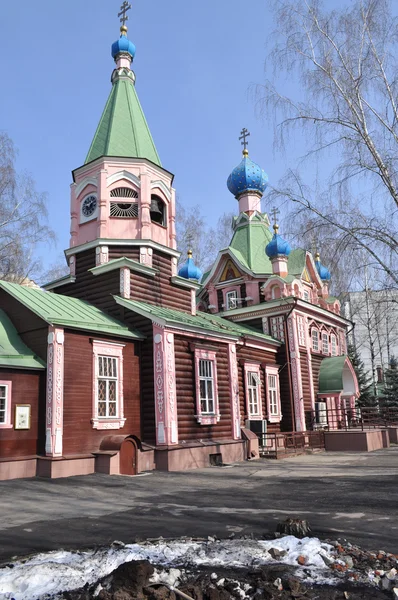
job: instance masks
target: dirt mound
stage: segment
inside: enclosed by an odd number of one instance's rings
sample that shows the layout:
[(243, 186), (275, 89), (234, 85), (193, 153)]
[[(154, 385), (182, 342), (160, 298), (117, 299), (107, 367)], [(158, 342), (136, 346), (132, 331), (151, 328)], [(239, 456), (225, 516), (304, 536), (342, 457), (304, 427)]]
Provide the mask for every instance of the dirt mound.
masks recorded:
[[(93, 585), (73, 592), (64, 593), (61, 597), (67, 600), (90, 600), (94, 598), (102, 600), (175, 600), (191, 598), (195, 600), (241, 600), (252, 598), (259, 600), (301, 600), (384, 600), (392, 598), (392, 594), (373, 587), (348, 581), (336, 582), (336, 585), (318, 585), (309, 583), (297, 577), (295, 567), (281, 564), (267, 565), (252, 570), (218, 568), (216, 571), (209, 568), (200, 568), (193, 571), (157, 568), (147, 561), (133, 561), (120, 566), (112, 574)], [(176, 585), (176, 578), (178, 582), (178, 589)]]

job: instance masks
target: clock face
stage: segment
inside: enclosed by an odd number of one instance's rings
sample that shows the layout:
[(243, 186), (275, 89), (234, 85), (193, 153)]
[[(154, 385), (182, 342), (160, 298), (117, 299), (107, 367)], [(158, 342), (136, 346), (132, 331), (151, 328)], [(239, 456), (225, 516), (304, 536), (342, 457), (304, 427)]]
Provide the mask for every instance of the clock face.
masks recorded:
[(92, 195), (91, 195), (86, 198), (85, 199), (82, 204), (82, 213), (84, 217), (89, 217), (93, 215), (96, 209), (97, 205), (97, 200), (96, 196)]

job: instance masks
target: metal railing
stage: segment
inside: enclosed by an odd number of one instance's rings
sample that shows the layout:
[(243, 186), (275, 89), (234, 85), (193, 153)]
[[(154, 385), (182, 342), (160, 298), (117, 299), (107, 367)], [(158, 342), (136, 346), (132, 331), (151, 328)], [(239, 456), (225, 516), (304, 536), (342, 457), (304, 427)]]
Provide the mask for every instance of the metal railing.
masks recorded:
[(333, 430), (368, 429), (383, 428), (391, 426), (398, 426), (398, 408), (378, 406), (380, 407), (357, 407), (353, 408), (349, 407), (333, 408), (328, 408), (325, 402), (321, 409), (318, 405), (322, 404), (317, 402), (318, 406), (315, 411), (308, 411), (306, 414), (306, 425), (309, 430)]
[(258, 435), (259, 439), (260, 455), (272, 458), (279, 458), (294, 455), (301, 454), (307, 451), (318, 449), (324, 449), (325, 445), (324, 436), (324, 431), (320, 430), (316, 431), (296, 432), (267, 433)]

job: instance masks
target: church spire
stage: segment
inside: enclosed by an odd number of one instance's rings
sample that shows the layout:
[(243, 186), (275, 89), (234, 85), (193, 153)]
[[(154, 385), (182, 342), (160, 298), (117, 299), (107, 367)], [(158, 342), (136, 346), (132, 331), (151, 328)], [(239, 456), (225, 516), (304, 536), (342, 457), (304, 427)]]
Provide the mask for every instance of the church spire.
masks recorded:
[(136, 50), (135, 45), (128, 39), (126, 21), (128, 20), (127, 11), (131, 10), (131, 5), (125, 0), (122, 5), (118, 15), (122, 24), (119, 39), (112, 44), (111, 54), (115, 61), (116, 65), (111, 78), (112, 88), (104, 110), (86, 158), (85, 164), (102, 157), (145, 158), (161, 167), (161, 162), (147, 123), (135, 89), (135, 75), (131, 68)]

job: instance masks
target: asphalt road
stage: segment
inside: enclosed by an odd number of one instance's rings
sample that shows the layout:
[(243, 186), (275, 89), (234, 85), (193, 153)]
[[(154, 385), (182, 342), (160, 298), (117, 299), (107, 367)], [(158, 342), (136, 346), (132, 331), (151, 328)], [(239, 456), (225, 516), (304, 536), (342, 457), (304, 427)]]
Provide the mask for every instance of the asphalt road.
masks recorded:
[(290, 458), (279, 461), (264, 460), (180, 473), (155, 472), (134, 477), (95, 475), (53, 480), (31, 479), (0, 482), (1, 513), (0, 528), (0, 560), (4, 562), (13, 556), (57, 549), (73, 549), (93, 547), (119, 540), (127, 543), (144, 538), (216, 535), (220, 537), (253, 534), (257, 537), (275, 532), (277, 522), (288, 517), (308, 519), (316, 536), (333, 538), (343, 537), (368, 549), (382, 549), (398, 554), (398, 446), (371, 453), (323, 453)]

